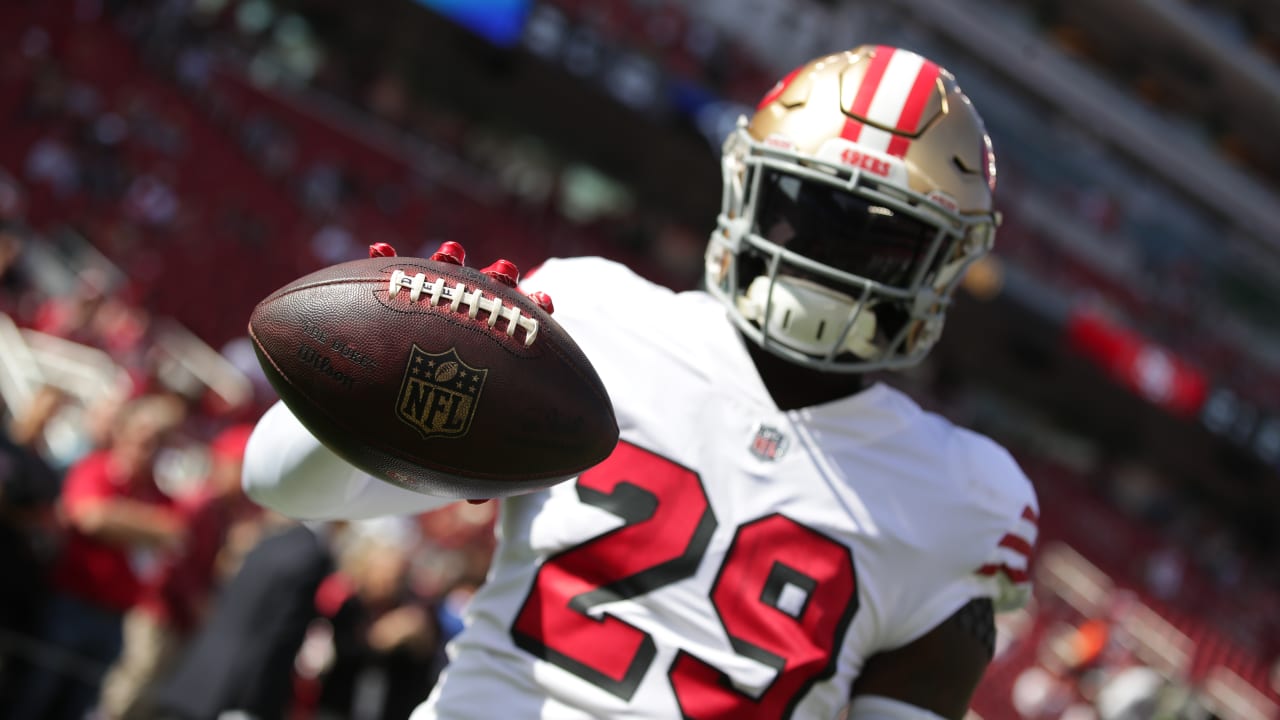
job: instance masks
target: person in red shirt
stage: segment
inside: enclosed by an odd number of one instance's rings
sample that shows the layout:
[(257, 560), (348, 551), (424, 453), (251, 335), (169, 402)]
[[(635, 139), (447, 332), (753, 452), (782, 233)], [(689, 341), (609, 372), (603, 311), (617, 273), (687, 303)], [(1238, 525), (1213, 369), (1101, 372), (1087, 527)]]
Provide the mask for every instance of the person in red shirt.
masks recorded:
[(213, 593), (235, 565), (238, 542), (227, 543), (231, 532), (254, 534), (262, 509), (246, 499), (241, 488), (240, 478), (244, 449), (253, 425), (236, 425), (221, 432), (210, 444), (210, 476), (192, 496), (182, 499), (178, 505), (185, 531), (181, 548), (165, 556), (159, 572), (143, 586), (138, 603), (124, 617), (124, 648), (104, 680), (100, 708), (103, 717), (109, 719), (154, 717), (150, 696), (152, 688), (202, 620)]
[(339, 570), (327, 578), (317, 593), (317, 608), (326, 615), (326, 624), (331, 634), (332, 660), (320, 675), (316, 714), (317, 720), (334, 720), (359, 716), (388, 720), (406, 719), (428, 694), (444, 664), (443, 644), (434, 604), (414, 588), (411, 565), (422, 541), (407, 520), (386, 518), (352, 525), (338, 555)]
[(41, 641), (66, 651), (57, 655), (69, 660), (36, 668), (14, 705), (13, 719), (22, 720), (41, 718), (82, 718), (95, 701), (103, 670), (118, 656), (122, 642), (122, 625), (125, 612), (140, 600), (144, 581), (158, 568), (159, 553), (177, 546), (182, 534), (182, 523), (172, 501), (156, 485), (151, 468), (168, 433), (182, 420), (182, 403), (164, 396), (144, 396), (125, 405), (116, 421), (109, 448), (88, 455), (68, 471), (57, 507), (66, 532), (52, 575), (53, 595), (46, 610)]

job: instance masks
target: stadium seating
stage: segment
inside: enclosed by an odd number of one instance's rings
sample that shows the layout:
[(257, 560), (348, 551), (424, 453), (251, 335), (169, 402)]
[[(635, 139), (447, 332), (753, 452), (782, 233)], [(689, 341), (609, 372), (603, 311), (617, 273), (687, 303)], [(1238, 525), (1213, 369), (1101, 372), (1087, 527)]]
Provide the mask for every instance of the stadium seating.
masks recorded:
[[(329, 222), (341, 223), (354, 234), (356, 252), (369, 242), (389, 242), (412, 254), (446, 238), (463, 241), (477, 261), (503, 254), (525, 268), (554, 253), (597, 252), (626, 260), (660, 280), (664, 270), (651, 258), (613, 242), (615, 227), (577, 225), (562, 217), (475, 192), (460, 179), (481, 170), (441, 139), (411, 140), (344, 105), (305, 91), (256, 87), (235, 65), (218, 66), (200, 91), (182, 87), (161, 67), (150, 63), (139, 45), (105, 20), (78, 22), (72, 2), (0, 3), (0, 112), (7, 137), (0, 147), (0, 166), (21, 177), (31, 148), (60, 127), (85, 130), (66, 109), (56, 125), (24, 116), (35, 90), (53, 76), (98, 96), (99, 108), (129, 117), (131, 130), (152, 124), (179, 140), (169, 147), (136, 130), (118, 143), (117, 171), (130, 180), (149, 175), (169, 185), (181, 209), (172, 221), (148, 224), (144, 208), (131, 207), (126, 183), (105, 200), (83, 191), (64, 198), (39, 184), (29, 186), (27, 220), (40, 231), (64, 223), (77, 225), (131, 276), (136, 300), (155, 312), (173, 315), (214, 345), (240, 336), (251, 304), (277, 286), (320, 263), (311, 246), (312, 237)], [(1280, 656), (1280, 594), (1265, 586), (1225, 584), (1196, 565), (1188, 565), (1177, 599), (1160, 598), (1147, 587), (1144, 562), (1165, 546), (1165, 539), (1114, 508), (1068, 470), (1030, 456), (1023, 459), (1037, 481), (1044, 508), (1043, 542), (1062, 542), (1086, 558), (1114, 587), (1129, 590), (1195, 648), (1179, 671), (1188, 683), (1203, 684), (1223, 667), (1277, 702), (1264, 660)], [(1013, 217), (1001, 244), (1010, 257), (1030, 268), (1043, 267), (1065, 288), (1092, 289), (1135, 318), (1160, 313), (1130, 288), (1076, 259), (1058, 256)], [(1039, 662), (1036, 649), (1051, 626), (1080, 616), (1063, 610), (1061, 602), (1045, 596), (1012, 647), (992, 666), (978, 708), (1003, 708), (1021, 672)], [(343, 178), (337, 204), (329, 207), (308, 206), (304, 186), (308, 173), (328, 166)], [(266, 164), (259, 138), (248, 136), (250, 123), (273, 129), (289, 147), (282, 166)], [(626, 3), (609, 3), (601, 26), (623, 35), (641, 32)], [(1246, 363), (1224, 348), (1188, 343), (1189, 352), (1220, 367)], [(568, 12), (586, 12), (591, 3), (558, 2)], [(675, 68), (690, 65), (674, 48), (670, 61)], [(463, 169), (459, 174), (441, 173), (436, 164)], [(66, 141), (87, 154), (73, 133)], [(49, 49), (43, 57), (33, 49), (44, 43)]]

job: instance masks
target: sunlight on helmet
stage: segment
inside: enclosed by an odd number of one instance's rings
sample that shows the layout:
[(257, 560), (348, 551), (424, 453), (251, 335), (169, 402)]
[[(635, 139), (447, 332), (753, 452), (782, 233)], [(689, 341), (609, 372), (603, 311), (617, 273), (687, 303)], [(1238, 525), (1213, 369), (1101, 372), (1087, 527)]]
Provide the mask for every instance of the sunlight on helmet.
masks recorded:
[(752, 119), (743, 118), (724, 144), (722, 210), (706, 252), (706, 285), (745, 336), (768, 351), (801, 365), (828, 371), (851, 372), (906, 367), (919, 362), (939, 338), (951, 297), (970, 265), (991, 250), (997, 218), (992, 205), (994, 161), (982, 121), (949, 72), (917, 54), (896, 48), (866, 46), (813, 61), (788, 75), (768, 92)]

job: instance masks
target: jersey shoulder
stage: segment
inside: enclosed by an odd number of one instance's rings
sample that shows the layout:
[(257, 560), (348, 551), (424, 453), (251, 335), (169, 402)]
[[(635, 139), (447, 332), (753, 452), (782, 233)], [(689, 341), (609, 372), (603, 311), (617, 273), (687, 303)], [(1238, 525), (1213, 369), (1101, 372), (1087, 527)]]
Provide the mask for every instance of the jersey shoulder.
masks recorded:
[(625, 265), (598, 257), (577, 257), (548, 260), (521, 283), (524, 292), (543, 291), (550, 295), (555, 305), (554, 319), (576, 340), (600, 371), (601, 365), (633, 368), (642, 363), (663, 362), (667, 368), (681, 367), (702, 374), (709, 359), (724, 351), (727, 324), (722, 307), (707, 294), (699, 291), (677, 292), (644, 278)]
[(999, 443), (984, 435), (956, 425), (951, 425), (950, 457), (969, 500), (997, 512), (1015, 511), (1020, 515), (1026, 506), (1038, 515), (1038, 503), (1033, 485), (1013, 455)]
[(529, 273), (520, 285), (527, 292), (542, 291), (551, 295), (559, 316), (563, 310), (576, 315), (588, 309), (606, 311), (620, 306), (627, 307), (647, 301), (668, 300), (676, 295), (673, 291), (646, 279), (624, 264), (594, 256), (551, 258)]
[(992, 439), (952, 423), (949, 419), (897, 403), (906, 422), (876, 445), (886, 460), (893, 457), (893, 470), (886, 472), (885, 486), (874, 485), (865, 502), (879, 531), (892, 541), (864, 583), (876, 585), (888, 600), (879, 630), (881, 648), (899, 648), (931, 631), (976, 598), (989, 598), (994, 608), (1001, 611), (1019, 608), (1030, 598), (1031, 563), (1037, 538), (1039, 511), (1034, 489), (1012, 455)]
[(1010, 452), (992, 439), (965, 428), (955, 427), (951, 447), (957, 485), (963, 493), (965, 505), (969, 508), (977, 526), (989, 540), (987, 555), (974, 573), (983, 580), (998, 610), (1010, 610), (1025, 604), (1031, 592), (1031, 564), (1038, 538), (1040, 509), (1034, 486)]

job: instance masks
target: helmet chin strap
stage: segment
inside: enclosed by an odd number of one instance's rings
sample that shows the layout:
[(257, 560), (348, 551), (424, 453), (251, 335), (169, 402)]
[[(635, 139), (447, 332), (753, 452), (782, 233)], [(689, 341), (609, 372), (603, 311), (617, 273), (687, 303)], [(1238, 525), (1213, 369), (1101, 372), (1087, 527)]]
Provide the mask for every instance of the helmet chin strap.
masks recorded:
[[(877, 325), (872, 303), (863, 303), (861, 309), (851, 296), (805, 279), (782, 275), (773, 280), (766, 274), (755, 278), (745, 292), (739, 295), (735, 304), (746, 319), (759, 325), (769, 338), (787, 347), (812, 356), (830, 358), (846, 350), (863, 359), (874, 357), (879, 352), (874, 343)], [(856, 317), (840, 346), (836, 345), (855, 310)]]

